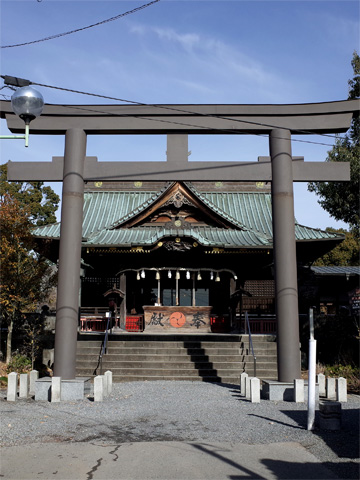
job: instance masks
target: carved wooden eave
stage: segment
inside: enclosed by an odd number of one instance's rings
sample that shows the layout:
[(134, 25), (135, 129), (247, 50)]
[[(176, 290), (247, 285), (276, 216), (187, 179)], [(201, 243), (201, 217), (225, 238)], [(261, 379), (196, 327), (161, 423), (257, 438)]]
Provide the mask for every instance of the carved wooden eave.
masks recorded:
[(182, 182), (174, 182), (167, 187), (155, 201), (129, 219), (123, 221), (120, 219), (117, 223), (112, 225), (111, 229), (126, 228), (130, 228), (142, 225), (147, 222), (152, 223), (158, 212), (166, 206), (173, 212), (173, 216), (185, 209), (192, 209), (197, 221), (191, 223), (187, 222), (185, 218), (179, 218), (179, 224), (177, 225), (169, 214), (169, 220), (163, 225), (166, 227), (178, 227), (182, 228), (187, 227), (191, 227), (191, 224), (204, 223), (209, 224), (215, 227), (230, 229), (242, 229), (238, 224), (224, 217), (219, 213), (213, 210), (200, 199), (194, 192), (190, 190), (188, 186)]
[(125, 292), (115, 287), (117, 286), (115, 285), (110, 289), (103, 294), (104, 297), (106, 297), (110, 295), (115, 295), (115, 294), (120, 296), (121, 298), (125, 298)]

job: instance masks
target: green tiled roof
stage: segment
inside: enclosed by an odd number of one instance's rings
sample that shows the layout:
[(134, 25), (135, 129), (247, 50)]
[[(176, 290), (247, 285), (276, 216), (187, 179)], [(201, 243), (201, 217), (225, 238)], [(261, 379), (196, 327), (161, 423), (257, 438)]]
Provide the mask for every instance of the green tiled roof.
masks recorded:
[[(83, 241), (84, 245), (101, 246), (149, 246), (167, 237), (185, 237), (195, 240), (202, 246), (235, 248), (248, 247), (272, 247), (272, 227), (271, 194), (255, 192), (199, 192), (189, 183), (185, 185), (209, 208), (233, 224), (233, 229), (194, 226), (188, 229), (166, 229), (161, 226), (155, 227), (145, 227), (121, 228), (121, 224), (154, 203), (166, 189), (158, 191), (106, 191), (86, 192), (84, 196)], [(339, 235), (300, 225), (295, 221), (295, 233), (297, 241), (308, 241), (334, 239), (339, 239)], [(47, 238), (60, 239), (60, 223), (40, 227), (36, 227), (33, 231), (34, 236), (41, 238)], [(118, 228), (114, 229), (117, 224)]]
[(314, 273), (318, 275), (333, 276), (360, 276), (360, 266), (312, 266), (311, 269)]
[(243, 247), (271, 247), (271, 240), (254, 232), (241, 230), (234, 230), (206, 227), (196, 227), (189, 229), (173, 229), (154, 227), (142, 227), (140, 228), (122, 229), (114, 230), (104, 229), (99, 233), (88, 239), (87, 245), (96, 246), (150, 246), (166, 238), (171, 238), (178, 237), (191, 239), (206, 247), (226, 247), (230, 248)]
[(260, 232), (266, 235), (272, 236), (272, 221), (271, 198), (271, 194), (258, 193), (234, 192), (225, 193), (212, 192), (201, 194), (206, 200), (207, 205), (210, 207), (213, 205), (218, 212), (226, 212), (227, 216), (236, 219), (238, 223), (254, 231)]

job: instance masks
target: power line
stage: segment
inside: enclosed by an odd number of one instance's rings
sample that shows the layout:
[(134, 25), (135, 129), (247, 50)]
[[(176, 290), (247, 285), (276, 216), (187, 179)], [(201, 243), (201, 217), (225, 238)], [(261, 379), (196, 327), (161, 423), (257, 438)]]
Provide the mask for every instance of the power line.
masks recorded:
[[(7, 85), (1, 88), (15, 86), (34, 85), (84, 95), (122, 102), (140, 106), (153, 107), (166, 110), (173, 111), (180, 113), (190, 114), (192, 116), (200, 116), (220, 119), (271, 128), (285, 128), (280, 126), (247, 120), (243, 120), (214, 114), (200, 113), (196, 113), (178, 107), (159, 104), (151, 104), (98, 94), (44, 84), (6, 75), (1, 75)], [(92, 108), (91, 109), (79, 106), (75, 106), (67, 105), (67, 108), (72, 108), (89, 112), (100, 113), (108, 116), (125, 117), (131, 116), (131, 114), (119, 114), (111, 112), (107, 112)], [(137, 117), (148, 121), (153, 121), (190, 127), (195, 126), (190, 124), (178, 121), (155, 119), (137, 115)], [(231, 129), (216, 128), (199, 125), (198, 127), (207, 130), (215, 130), (230, 134), (238, 134)], [(311, 144), (333, 147), (332, 144), (292, 138), (292, 141)], [(313, 135), (313, 131), (299, 130), (293, 130), (293, 133)], [(318, 135), (330, 138), (338, 139), (345, 138), (340, 136), (319, 133)], [(255, 133), (254, 131), (253, 135), (267, 137), (267, 134)]]
[[(179, 108), (156, 104), (149, 104), (125, 99), (75, 90), (62, 87), (58, 87), (34, 82), (30, 82), (30, 84), (53, 89), (100, 98), (122, 102), (140, 106), (152, 107), (188, 114), (195, 116), (200, 116), (223, 119), (225, 120), (272, 128), (284, 128), (269, 124), (247, 120), (241, 120), (213, 114), (200, 113), (196, 113)], [(67, 107), (72, 108), (82, 109), (89, 112), (100, 113), (111, 116), (124, 117), (132, 115), (127, 114), (119, 114), (92, 109), (91, 110), (80, 106), (73, 106), (67, 105)], [(137, 118), (141, 118), (150, 121), (154, 121), (184, 126), (194, 126), (186, 123), (168, 120), (154, 119), (143, 117), (137, 115)], [(333, 145), (325, 143), (307, 140), (293, 139), (291, 140), (297, 142), (333, 147)], [(231, 134), (237, 134), (232, 130), (214, 128), (203, 126), (198, 126), (206, 130), (216, 130)], [(317, 135), (331, 138), (338, 139), (338, 136), (321, 133)], [(314, 133), (304, 130), (296, 130), (295, 133), (302, 134), (312, 134)], [(258, 133), (254, 133), (255, 135), (264, 137), (268, 135)]]
[(159, 2), (161, 0), (153, 0), (153, 1), (131, 10), (102, 21), (80, 28), (66, 32), (54, 35), (40, 39), (28, 42), (21, 43), (17, 44), (2, 46), (0, 48), (11, 48), (29, 45), (46, 41), (65, 36), (82, 31), (88, 29), (114, 21), (131, 14), (135, 13), (148, 7), (154, 4)]

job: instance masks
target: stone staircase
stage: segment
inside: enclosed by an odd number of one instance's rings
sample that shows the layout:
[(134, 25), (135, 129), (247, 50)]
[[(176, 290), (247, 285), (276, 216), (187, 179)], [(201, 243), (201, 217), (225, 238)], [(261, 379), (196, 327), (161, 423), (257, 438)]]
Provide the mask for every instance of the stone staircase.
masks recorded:
[[(109, 336), (107, 352), (104, 356), (102, 362), (102, 373), (110, 369), (113, 374), (113, 382), (120, 382), (162, 380), (180, 380), (218, 382), (238, 385), (240, 374), (244, 371), (253, 376), (253, 358), (249, 353), (248, 335), (218, 334), (157, 335), (143, 334), (131, 334), (127, 333)], [(257, 376), (262, 379), (277, 379), (276, 337), (269, 335), (253, 335), (254, 352), (257, 358), (256, 366)], [(88, 336), (82, 335), (79, 339), (77, 345), (77, 362), (76, 371), (77, 376), (92, 376), (100, 374), (99, 357), (103, 337), (97, 336)]]

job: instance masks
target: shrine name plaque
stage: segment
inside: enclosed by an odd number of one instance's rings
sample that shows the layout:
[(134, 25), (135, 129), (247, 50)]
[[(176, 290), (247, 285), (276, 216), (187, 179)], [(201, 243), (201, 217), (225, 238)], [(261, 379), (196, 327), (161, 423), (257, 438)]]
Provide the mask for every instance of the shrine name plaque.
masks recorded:
[(143, 306), (146, 332), (152, 332), (181, 333), (207, 333), (211, 332), (210, 315), (212, 308), (211, 306), (200, 306), (196, 307), (190, 306)]

